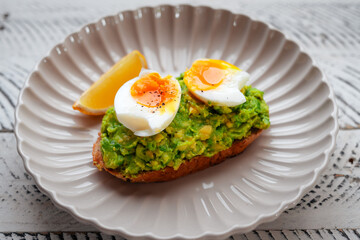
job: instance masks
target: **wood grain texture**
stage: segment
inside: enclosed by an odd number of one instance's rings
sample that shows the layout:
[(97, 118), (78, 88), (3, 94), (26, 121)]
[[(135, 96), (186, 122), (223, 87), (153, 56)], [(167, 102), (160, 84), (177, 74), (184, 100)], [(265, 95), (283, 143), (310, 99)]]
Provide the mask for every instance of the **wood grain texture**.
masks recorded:
[[(265, 1), (261, 3), (248, 1), (241, 4), (235, 1), (228, 5), (221, 4), (220, 1), (214, 1), (211, 6), (226, 9), (247, 14), (255, 18), (266, 21), (282, 31), (301, 44), (303, 48), (313, 56), (327, 76), (334, 89), (339, 107), (339, 123), (341, 128), (345, 129), (360, 128), (360, 71), (358, 67), (360, 63), (360, 5), (358, 1), (337, 2), (319, 1), (315, 3), (307, 1), (289, 3), (284, 1), (269, 2)], [(20, 89), (35, 64), (56, 44), (60, 42), (69, 34), (77, 30), (86, 23), (94, 21), (105, 15), (114, 14), (123, 9), (132, 9), (139, 6), (138, 2), (123, 2), (120, 7), (118, 2), (113, 0), (99, 1), (64, 1), (47, 4), (41, 1), (30, 1), (22, 2), (15, 0), (7, 3), (0, 11), (0, 76), (0, 131), (12, 131), (14, 122), (14, 109)], [(166, 1), (158, 0), (146, 4), (155, 5), (168, 2)], [(199, 0), (196, 5), (207, 4), (206, 0)], [(189, 1), (177, 1), (177, 3), (192, 3)]]
[[(324, 240), (328, 239), (349, 240), (353, 239), (355, 240), (360, 238), (360, 229), (323, 229), (319, 230), (284, 230), (262, 231), (261, 230), (255, 231), (245, 234), (238, 234), (225, 239), (228, 240), (275, 240), (273, 239), (282, 240), (297, 240), (301, 239), (308, 240)], [(108, 240), (124, 240), (126, 239), (119, 236), (112, 236), (97, 232), (75, 232), (61, 233), (51, 232), (47, 233), (15, 232), (11, 232), (7, 233), (0, 233), (0, 239), (5, 240), (28, 240), (32, 239), (47, 240)]]
[[(357, 215), (360, 211), (360, 143), (359, 138), (360, 130), (344, 130), (339, 132), (336, 150), (331, 157), (330, 162), (313, 189), (308, 192), (297, 205), (281, 214), (276, 221), (260, 225), (257, 229), (264, 230), (321, 229), (325, 228), (334, 229), (351, 229), (360, 227), (360, 219)], [(12, 133), (1, 133), (0, 138), (0, 177), (7, 180), (0, 182), (0, 232), (23, 232), (28, 231), (32, 232), (61, 231), (97, 231), (94, 227), (77, 222), (69, 214), (56, 208), (47, 197), (39, 191), (31, 177), (25, 172), (20, 156), (16, 153), (15, 144), (15, 139)]]
[(299, 203), (294, 207), (286, 211), (274, 222), (261, 225), (258, 229), (283, 229), (284, 225), (288, 229), (296, 229), (299, 223), (303, 229), (317, 229), (329, 227), (334, 228), (346, 228), (346, 226), (351, 226), (356, 229), (360, 224), (360, 219), (356, 213), (360, 212), (360, 137), (360, 130), (346, 131), (340, 131), (337, 140), (337, 145), (335, 150), (331, 157), (328, 165), (312, 190), (305, 194)]
[[(301, 44), (304, 49), (315, 59), (328, 78), (334, 90), (339, 108), (339, 123), (342, 130), (338, 136), (336, 149), (330, 160), (328, 167), (323, 173), (314, 188), (308, 192), (296, 206), (285, 211), (276, 221), (259, 226), (257, 230), (246, 234), (235, 235), (227, 239), (360, 239), (360, 134), (360, 115), (360, 2), (331, 0), (312, 1), (308, 0), (290, 2), (285, 0), (267, 1), (227, 1), (227, 5), (222, 1), (199, 0), (195, 3), (189, 0), (173, 0), (172, 4), (185, 3), (200, 5), (209, 5), (216, 8), (224, 8), (235, 12), (244, 13), (273, 25)], [(98, 232), (94, 227), (77, 222), (67, 213), (56, 208), (51, 202), (48, 197), (40, 192), (32, 178), (25, 171), (21, 159), (17, 153), (15, 139), (13, 134), (14, 122), (14, 110), (19, 92), (27, 76), (32, 70), (35, 64), (56, 44), (60, 42), (70, 33), (78, 30), (82, 25), (96, 20), (103, 16), (116, 13), (122, 10), (133, 9), (145, 4), (152, 6), (169, 2), (166, 0), (154, 0), (150, 2), (141, 0), (119, 2), (115, 0), (89, 1), (83, 0), (76, 1), (6, 0), (0, 2), (0, 225), (0, 239), (124, 239), (118, 236), (110, 236)], [(66, 230), (70, 233), (58, 233)]]

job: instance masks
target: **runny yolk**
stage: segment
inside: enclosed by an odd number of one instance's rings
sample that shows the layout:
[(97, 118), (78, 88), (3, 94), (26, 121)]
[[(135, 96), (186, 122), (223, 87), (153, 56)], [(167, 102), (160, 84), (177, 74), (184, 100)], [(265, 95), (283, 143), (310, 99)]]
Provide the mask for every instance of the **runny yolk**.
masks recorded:
[(150, 108), (158, 107), (162, 107), (164, 105), (168, 102), (173, 100), (177, 96), (178, 92), (176, 86), (172, 81), (170, 76), (163, 78), (157, 73), (149, 73), (138, 80), (133, 84), (130, 90), (131, 95), (137, 102), (137, 103)]
[(222, 83), (230, 69), (240, 70), (235, 66), (222, 60), (208, 59), (202, 59), (194, 62), (190, 69), (185, 72), (184, 77), (184, 81), (187, 86), (190, 90), (206, 90), (213, 89), (217, 87)]

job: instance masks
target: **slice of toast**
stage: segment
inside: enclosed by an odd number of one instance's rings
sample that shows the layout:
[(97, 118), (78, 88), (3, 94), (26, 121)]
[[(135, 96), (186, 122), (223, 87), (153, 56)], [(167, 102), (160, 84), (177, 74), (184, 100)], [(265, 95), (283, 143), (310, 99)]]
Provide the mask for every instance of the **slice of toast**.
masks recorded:
[(240, 153), (260, 135), (262, 131), (261, 129), (255, 129), (250, 136), (241, 140), (235, 140), (230, 148), (224, 150), (219, 152), (211, 157), (197, 156), (189, 160), (185, 161), (180, 166), (176, 171), (171, 167), (167, 167), (163, 169), (155, 171), (145, 171), (138, 174), (134, 177), (125, 176), (120, 172), (115, 169), (110, 169), (106, 168), (104, 164), (100, 147), (100, 142), (101, 138), (100, 133), (96, 142), (93, 146), (93, 161), (94, 165), (98, 167), (99, 170), (105, 170), (111, 174), (125, 181), (130, 182), (142, 182), (146, 183), (155, 182), (160, 182), (173, 180), (178, 178), (207, 168), (214, 165), (218, 164), (222, 162), (228, 158), (236, 155)]

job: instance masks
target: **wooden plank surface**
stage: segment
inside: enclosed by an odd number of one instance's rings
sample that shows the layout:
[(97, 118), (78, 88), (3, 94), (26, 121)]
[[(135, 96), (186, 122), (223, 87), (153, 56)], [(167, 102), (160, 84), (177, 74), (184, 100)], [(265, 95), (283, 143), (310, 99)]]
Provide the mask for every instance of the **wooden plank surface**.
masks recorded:
[[(209, 5), (216, 8), (225, 8), (235, 12), (244, 13), (273, 25), (301, 44), (305, 50), (312, 55), (327, 76), (334, 90), (339, 108), (339, 122), (341, 129), (338, 136), (336, 149), (330, 160), (330, 163), (313, 189), (308, 192), (296, 206), (284, 212), (276, 221), (259, 226), (256, 231), (246, 234), (236, 235), (228, 239), (360, 239), (360, 168), (360, 8), (360, 1), (272, 1), (229, 1), (225, 4), (218, 0), (199, 0), (194, 5)], [(77, 30), (84, 24), (98, 19), (102, 16), (116, 13), (122, 10), (135, 8), (142, 5), (156, 5), (168, 2), (164, 0), (155, 0), (151, 2), (140, 0), (119, 2), (114, 0), (90, 1), (72, 1), (68, 0), (58, 1), (30, 0), (26, 1), (14, 0), (1, 0), (0, 6), (0, 181), (0, 239), (113, 239), (113, 237), (99, 233), (94, 227), (77, 222), (67, 213), (56, 208), (47, 197), (39, 191), (31, 177), (25, 171), (21, 159), (17, 153), (14, 133), (14, 110), (19, 92), (27, 76), (36, 64), (55, 44), (60, 42), (70, 33)], [(177, 0), (172, 3), (193, 3), (185, 0)], [(60, 233), (66, 231), (71, 233)]]
[[(360, 63), (360, 1), (346, 2), (341, 1), (330, 4), (328, 0), (315, 3), (307, 2), (295, 2), (290, 4), (284, 1), (270, 2), (264, 2), (260, 5), (250, 1), (240, 5), (237, 1), (232, 1), (233, 4), (223, 5), (218, 1), (214, 1), (212, 6), (244, 13), (273, 25), (301, 44), (304, 49), (313, 56), (327, 76), (334, 89), (339, 107), (339, 124), (342, 129), (360, 128), (360, 71), (358, 67)], [(9, 131), (13, 129), (14, 118), (13, 113), (19, 91), (25, 80), (35, 64), (57, 43), (61, 42), (68, 34), (78, 29), (86, 23), (97, 20), (102, 16), (116, 13), (121, 9), (134, 9), (140, 3), (125, 3), (120, 6), (116, 1), (107, 0), (100, 3), (96, 1), (79, 1), (75, 2), (63, 1), (46, 4), (39, 1), (27, 1), (17, 5), (18, 0), (13, 1), (7, 1), (8, 4), (1, 8), (0, 17), (0, 50), (1, 54), (0, 63), (0, 130)], [(156, 5), (167, 1), (153, 1), (150, 5)], [(208, 2), (200, 0), (199, 4)], [(187, 3), (188, 1), (177, 1)]]
[[(257, 231), (253, 231), (249, 233), (245, 234), (240, 234), (232, 236), (225, 240), (275, 240), (273, 239), (282, 240), (297, 240), (301, 239), (308, 240), (341, 239), (345, 240), (354, 239), (360, 239), (360, 229), (328, 229), (326, 230), (323, 229), (319, 230), (291, 230)], [(8, 240), (12, 239), (17, 240), (30, 240), (34, 239), (45, 240), (71, 240), (75, 239), (84, 240), (126, 240), (119, 236), (112, 236), (101, 233), (95, 232), (70, 232), (68, 233), (0, 233), (0, 239)]]
[[(330, 159), (330, 163), (317, 182), (313, 189), (308, 192), (296, 206), (284, 212), (276, 221), (261, 225), (256, 229), (261, 230), (323, 229), (325, 228), (338, 229), (360, 228), (360, 219), (358, 215), (360, 211), (360, 143), (359, 138), (360, 130), (341, 130), (338, 136), (336, 149)], [(25, 171), (20, 158), (15, 149), (15, 136), (11, 133), (2, 133), (0, 138), (0, 176), (7, 181), (0, 181), (0, 232), (46, 232), (50, 230), (55, 231), (98, 231), (94, 228), (78, 222), (65, 212), (58, 209), (52, 204), (48, 197), (41, 193), (32, 179)]]

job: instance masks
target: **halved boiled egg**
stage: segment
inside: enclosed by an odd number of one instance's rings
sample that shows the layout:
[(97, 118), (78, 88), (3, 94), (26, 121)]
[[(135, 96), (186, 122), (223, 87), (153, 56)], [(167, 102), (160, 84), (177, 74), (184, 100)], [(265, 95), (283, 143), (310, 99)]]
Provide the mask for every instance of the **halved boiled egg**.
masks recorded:
[(249, 78), (249, 74), (235, 66), (222, 60), (208, 59), (199, 59), (194, 62), (190, 68), (184, 74), (184, 81), (191, 93), (200, 100), (206, 103), (211, 102), (211, 104), (221, 106), (230, 106), (228, 107), (236, 106), (245, 102), (246, 100), (240, 90), (244, 87)]
[(115, 111), (119, 122), (132, 131), (133, 131), (135, 135), (144, 137), (154, 135), (165, 129), (173, 120), (178, 110), (181, 97), (181, 88), (179, 83), (176, 79), (169, 75), (165, 77), (161, 77), (157, 72), (150, 70), (143, 69), (140, 73), (139, 76), (125, 83), (118, 91), (115, 97), (114, 104)]

